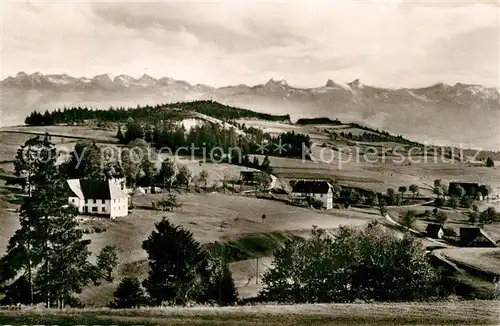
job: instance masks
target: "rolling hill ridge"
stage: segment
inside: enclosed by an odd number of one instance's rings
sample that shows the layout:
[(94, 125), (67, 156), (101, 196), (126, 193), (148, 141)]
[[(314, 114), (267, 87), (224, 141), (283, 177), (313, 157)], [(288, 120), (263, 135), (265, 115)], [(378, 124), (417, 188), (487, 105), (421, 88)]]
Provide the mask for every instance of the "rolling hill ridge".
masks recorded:
[(323, 116), (361, 123), (407, 136), (419, 141), (437, 145), (451, 145), (467, 147), (477, 147), (496, 150), (500, 149), (500, 94), (498, 89), (478, 85), (457, 83), (453, 86), (441, 83), (422, 88), (387, 89), (363, 84), (358, 78), (346, 84), (329, 79), (324, 85), (312, 88), (293, 87), (283, 80), (270, 80), (266, 83), (250, 86), (244, 84), (219, 88), (198, 84), (193, 85), (187, 82), (166, 77), (157, 79), (145, 74), (138, 79), (125, 75), (112, 76), (108, 74), (99, 75), (91, 78), (70, 76), (65, 74), (45, 75), (38, 73), (29, 74), (22, 72), (1, 81), (2, 126), (22, 124), (26, 115), (33, 110), (49, 110), (66, 106), (86, 106), (102, 108), (113, 106), (134, 107), (138, 105), (205, 99), (214, 99), (227, 104), (275, 114), (290, 114), (293, 120), (302, 117)]

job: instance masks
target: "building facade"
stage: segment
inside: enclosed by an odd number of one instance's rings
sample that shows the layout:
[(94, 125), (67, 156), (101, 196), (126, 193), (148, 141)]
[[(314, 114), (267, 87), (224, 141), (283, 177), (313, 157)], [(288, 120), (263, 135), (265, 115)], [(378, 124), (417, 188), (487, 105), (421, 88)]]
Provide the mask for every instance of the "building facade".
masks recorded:
[(326, 209), (333, 209), (333, 189), (332, 185), (328, 182), (324, 180), (299, 180), (293, 187), (291, 195), (293, 200), (312, 198), (321, 201)]
[(77, 208), (78, 212), (84, 214), (109, 216), (111, 218), (127, 216), (128, 212), (128, 197), (121, 185), (121, 181), (113, 179), (107, 180), (97, 180), (71, 179), (66, 181), (69, 188), (68, 203)]

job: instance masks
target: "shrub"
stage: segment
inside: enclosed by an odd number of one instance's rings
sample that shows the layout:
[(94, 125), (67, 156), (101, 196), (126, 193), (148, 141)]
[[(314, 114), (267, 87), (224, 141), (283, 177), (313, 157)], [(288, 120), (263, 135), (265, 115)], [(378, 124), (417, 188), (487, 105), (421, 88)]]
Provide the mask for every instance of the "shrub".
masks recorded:
[(403, 226), (409, 228), (411, 228), (415, 222), (417, 218), (416, 215), (417, 215), (415, 211), (413, 210), (407, 210), (409, 211), (402, 212), (399, 216), (399, 223)]
[(488, 167), (492, 167), (496, 166), (494, 164), (494, 162), (491, 157), (488, 157), (486, 161), (486, 166)]
[(149, 237), (142, 243), (142, 248), (147, 251), (150, 270), (147, 278), (143, 284), (151, 298), (153, 304), (171, 303), (183, 305), (191, 301), (197, 302), (202, 301), (205, 295), (204, 290), (209, 283), (210, 277), (208, 254), (194, 238), (191, 232), (179, 226), (176, 226), (164, 217), (161, 221), (155, 224), (156, 230), (153, 230)]
[(156, 209), (164, 211), (170, 211), (174, 209), (175, 208), (181, 207), (181, 203), (178, 200), (177, 196), (175, 194), (169, 193), (166, 199), (153, 203), (153, 208)]
[(324, 203), (320, 200), (316, 199), (317, 198), (308, 197), (308, 205), (311, 206), (316, 209), (324, 209), (325, 207)]
[(434, 204), (436, 207), (440, 207), (444, 206), (445, 202), (445, 199), (441, 197), (439, 197), (434, 200)]
[(487, 209), (479, 214), (479, 222), (484, 223), (488, 223), (499, 222), (500, 220), (500, 214), (496, 212), (495, 208), (493, 207), (488, 207)]
[(360, 230), (342, 226), (335, 235), (330, 235), (319, 229), (313, 229), (310, 239), (296, 239), (289, 241), (275, 255), (273, 267), (265, 272), (263, 280), (264, 287), (260, 295), (263, 300), (284, 303), (352, 302), (357, 299), (382, 301), (395, 300), (412, 300), (428, 298), (436, 294), (439, 277), (430, 264), (422, 244), (407, 233), (401, 240), (393, 232), (376, 225)]
[(448, 200), (447, 205), (452, 208), (455, 209), (458, 207), (459, 203), (459, 201), (457, 197), (455, 196), (451, 196)]
[(109, 305), (114, 308), (128, 308), (139, 307), (145, 305), (146, 301), (144, 291), (138, 279), (136, 278), (124, 278), (120, 283), (117, 289), (114, 293), (115, 301)]
[(458, 236), (456, 232), (453, 228), (445, 228), (443, 232), (444, 236), (450, 237), (454, 237)]
[(460, 206), (464, 208), (471, 208), (472, 204), (473, 204), (473, 200), (468, 196), (463, 196), (460, 200)]

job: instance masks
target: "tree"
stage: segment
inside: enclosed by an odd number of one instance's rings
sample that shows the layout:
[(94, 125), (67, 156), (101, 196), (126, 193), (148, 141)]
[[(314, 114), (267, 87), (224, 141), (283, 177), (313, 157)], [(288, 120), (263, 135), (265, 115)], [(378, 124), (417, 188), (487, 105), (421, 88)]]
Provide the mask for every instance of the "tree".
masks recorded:
[(172, 184), (176, 175), (176, 168), (175, 164), (172, 160), (168, 159), (166, 159), (162, 162), (159, 174), (160, 183), (169, 191), (171, 190)]
[(414, 184), (413, 184), (409, 186), (409, 189), (412, 193), (414, 198), (419, 192), (419, 186)]
[(174, 193), (169, 193), (166, 199), (160, 201), (155, 204), (155, 208), (160, 210), (164, 210), (171, 211), (176, 208), (181, 207), (182, 205), (178, 200), (178, 198)]
[(378, 198), (375, 192), (369, 192), (366, 197), (365, 200), (365, 204), (366, 204), (370, 207), (372, 207), (378, 205)]
[(460, 206), (461, 206), (468, 209), (472, 206), (473, 200), (468, 196), (462, 196), (460, 200)]
[(468, 221), (473, 224), (475, 224), (479, 222), (480, 216), (479, 218), (479, 213), (476, 211), (471, 211), (467, 213), (469, 218)]
[(112, 282), (112, 272), (114, 268), (118, 265), (118, 261), (117, 248), (114, 246), (107, 245), (102, 249), (97, 257), (97, 262), (96, 264), (99, 271), (104, 274), (106, 279), (110, 282)]
[(486, 167), (493, 167), (495, 166), (494, 163), (493, 159), (490, 157), (488, 157), (486, 161)]
[(500, 221), (500, 214), (496, 212), (495, 208), (493, 207), (488, 207), (488, 208), (479, 214), (479, 221), (482, 223), (491, 223)]
[(415, 211), (413, 210), (409, 210), (402, 212), (399, 216), (399, 223), (404, 227), (408, 228), (412, 228), (413, 224), (415, 223), (417, 219), (416, 215), (417, 215)]
[(180, 186), (185, 185), (187, 191), (189, 184), (192, 178), (192, 173), (189, 168), (185, 165), (182, 165), (179, 169), (177, 174), (176, 177), (176, 183)]
[(83, 240), (83, 233), (79, 228), (74, 217), (76, 212), (74, 208), (67, 204), (65, 180), (61, 179), (56, 164), (57, 157), (55, 147), (47, 135), (40, 145), (44, 148), (39, 153), (33, 177), (34, 190), (31, 197), (25, 198), (20, 210), (20, 228), (10, 240), (7, 253), (1, 260), (0, 268), (2, 272), (0, 283), (14, 279), (19, 275), (25, 275), (30, 289), (30, 302), (45, 302), (49, 308), (54, 302), (60, 307), (66, 303), (74, 300), (72, 294), (80, 292), (85, 285), (91, 281), (97, 281), (99, 277), (96, 273), (96, 267), (87, 262), (91, 252), (88, 250), (89, 240)]
[(484, 197), (482, 198), (488, 198), (491, 190), (491, 187), (487, 185), (480, 185), (478, 189), (479, 193)]
[(32, 184), (33, 180), (32, 179), (33, 175), (37, 173), (36, 169), (37, 167), (37, 159), (39, 154), (43, 147), (43, 143), (40, 136), (36, 136), (27, 140), (18, 150), (15, 158), (14, 165), (14, 172), (17, 177), (26, 176), (26, 182), (23, 186), (23, 191), (25, 191), (25, 186), (28, 185), (28, 195), (31, 196)]
[(143, 243), (142, 248), (147, 251), (149, 264), (150, 269), (148, 273), (148, 277), (143, 283), (154, 305), (158, 305), (164, 303), (178, 304), (183, 305), (191, 301), (199, 302), (204, 300), (206, 292), (205, 292), (210, 280), (209, 261), (207, 253), (202, 249), (200, 244), (195, 240), (191, 232), (179, 226), (175, 226), (165, 218), (155, 224), (155, 228), (150, 235)]
[(260, 168), (263, 171), (268, 174), (271, 174), (272, 172), (271, 163), (267, 155), (266, 155), (264, 159)]
[(459, 185), (458, 185), (452, 189), (452, 191), (451, 195), (452, 195), (456, 196), (460, 198), (466, 195), (466, 192), (464, 188)]
[(139, 181), (142, 186), (151, 188), (151, 192), (154, 192), (154, 182), (156, 178), (157, 180), (157, 171), (156, 167), (154, 163), (150, 158), (145, 156), (142, 160), (141, 165), (140, 163), (140, 168), (142, 172), (142, 176)]
[(440, 210), (438, 210), (434, 215), (435, 219), (437, 220), (439, 224), (444, 225), (448, 218), (447, 214), (444, 212)]
[(145, 139), (145, 130), (143, 126), (139, 123), (136, 121), (132, 119), (130, 119), (127, 123), (126, 125), (125, 140), (128, 141), (135, 139)]
[(437, 179), (433, 181), (435, 182), (434, 183), (433, 192), (438, 198), (445, 195), (444, 186), (442, 183), (441, 179)]
[(250, 167), (252, 167), (256, 169), (258, 169), (260, 166), (259, 160), (257, 156), (253, 156), (253, 159)]
[(307, 240), (295, 239), (287, 241), (282, 249), (277, 250), (272, 266), (264, 275), (263, 280), (264, 287), (259, 296), (265, 301), (288, 303), (352, 302), (357, 299), (386, 301), (391, 300), (411, 300), (427, 298), (437, 294), (438, 288), (437, 283), (439, 279), (426, 257), (425, 249), (420, 242), (407, 233), (401, 240), (393, 232), (376, 225), (372, 225), (362, 230), (342, 227), (333, 236), (317, 228), (312, 230), (311, 236)]
[(81, 179), (99, 179), (104, 178), (101, 150), (100, 149), (95, 142), (87, 141), (82, 141), (76, 143), (69, 160), (64, 168), (66, 176), (70, 178)]
[(378, 204), (380, 214), (383, 216), (384, 216), (388, 213), (388, 209), (387, 209), (385, 200), (382, 197), (379, 201), (379, 206)]
[(450, 198), (449, 196), (448, 203), (447, 201), (448, 206), (454, 209), (455, 211), (459, 204), (459, 201), (457, 197), (455, 196), (451, 196)]
[[(222, 184), (224, 193), (225, 193), (227, 188), (228, 188), (228, 184), (230, 183), (233, 178), (233, 176), (228, 172), (230, 171), (224, 170), (223, 173), (222, 180)], [(233, 191), (234, 191), (234, 186), (233, 189), (232, 187)]]
[(204, 183), (205, 192), (207, 189), (207, 184), (209, 176), (209, 175), (208, 171), (204, 170), (202, 170), (199, 174), (198, 179), (199, 177), (199, 181)]
[(125, 141), (125, 136), (122, 131), (121, 126), (118, 126), (118, 129), (116, 137), (118, 139), (119, 143), (124, 143)]
[(130, 308), (139, 307), (146, 304), (146, 297), (143, 289), (140, 282), (137, 278), (131, 278), (127, 277), (121, 281), (117, 289), (114, 293), (114, 302), (109, 305), (113, 308)]
[(206, 294), (207, 299), (215, 301), (220, 306), (232, 305), (236, 302), (238, 298), (236, 289), (229, 266), (225, 257), (225, 245), (223, 244), (220, 246), (214, 246), (214, 248), (220, 247), (222, 252), (217, 252), (212, 250), (210, 259), (212, 263), (210, 284)]
[(407, 187), (403, 186), (400, 186), (398, 189), (398, 190), (401, 194), (402, 198), (404, 198), (404, 193), (408, 190)]
[(389, 204), (392, 205), (396, 205), (396, 201), (397, 201), (396, 197), (397, 197), (393, 188), (388, 188), (387, 190), (387, 194), (389, 201), (388, 205)]

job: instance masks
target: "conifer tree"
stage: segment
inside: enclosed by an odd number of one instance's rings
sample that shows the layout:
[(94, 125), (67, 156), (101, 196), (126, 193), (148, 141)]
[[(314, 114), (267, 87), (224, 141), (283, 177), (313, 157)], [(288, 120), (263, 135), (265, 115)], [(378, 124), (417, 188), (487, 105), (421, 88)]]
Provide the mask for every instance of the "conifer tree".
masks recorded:
[(203, 300), (210, 280), (209, 261), (207, 253), (202, 249), (200, 244), (195, 240), (191, 232), (179, 226), (175, 226), (165, 218), (155, 224), (156, 229), (150, 235), (143, 243), (142, 248), (147, 251), (150, 270), (146, 279), (143, 284), (151, 299), (153, 304), (169, 303), (182, 305), (192, 301), (198, 302)]
[(0, 261), (0, 269), (2, 273), (0, 283), (15, 282), (22, 282), (17, 276), (25, 277), (30, 290), (29, 299), (30, 304), (43, 300), (49, 308), (54, 302), (63, 307), (65, 302), (72, 300), (72, 294), (81, 290), (85, 284), (98, 278), (97, 273), (97, 268), (91, 265), (87, 260), (90, 254), (88, 248), (89, 242), (82, 239), (82, 231), (77, 228), (77, 223), (74, 217), (76, 211), (72, 206), (68, 205), (65, 181), (60, 177), (58, 168), (56, 164), (56, 149), (47, 134), (40, 144), (40, 150), (34, 165), (33, 182), (34, 188), (30, 197), (25, 198), (20, 210), (20, 227), (9, 241), (7, 253)]

